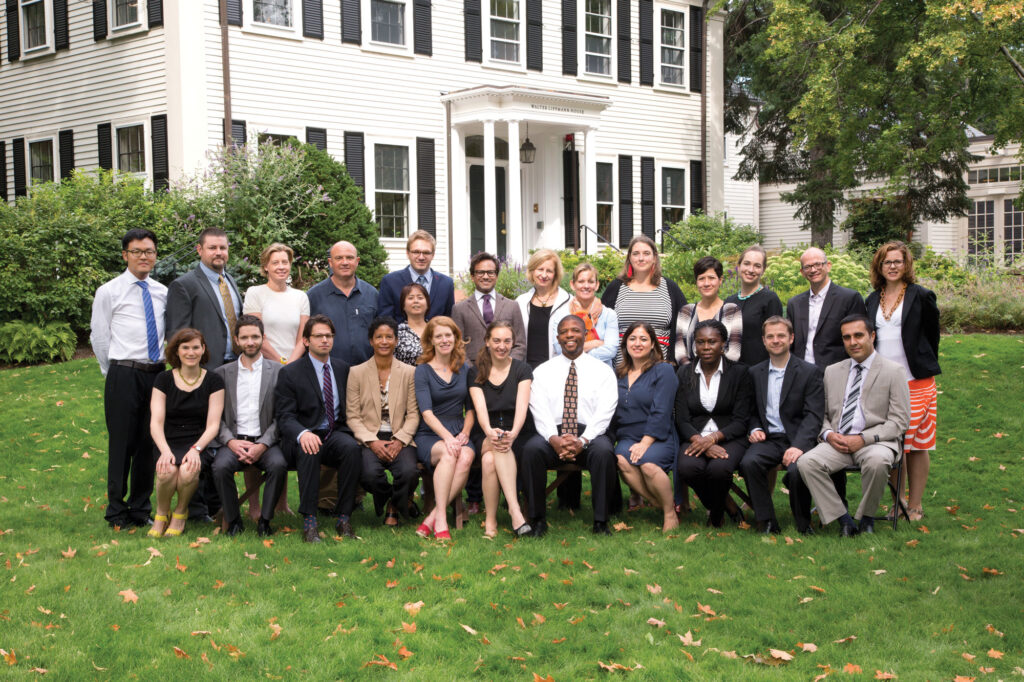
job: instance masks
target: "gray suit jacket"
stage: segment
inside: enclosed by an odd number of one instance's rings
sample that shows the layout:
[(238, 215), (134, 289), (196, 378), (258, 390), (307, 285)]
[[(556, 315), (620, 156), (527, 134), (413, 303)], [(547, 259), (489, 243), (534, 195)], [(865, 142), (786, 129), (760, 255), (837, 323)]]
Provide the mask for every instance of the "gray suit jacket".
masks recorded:
[[(213, 370), (223, 363), (225, 351), (230, 345), (221, 308), (221, 302), (203, 273), (198, 267), (174, 280), (168, 288), (165, 316), (165, 333), (168, 341), (178, 330), (189, 327), (196, 328), (203, 334), (210, 357), (206, 367)], [(232, 277), (225, 272), (224, 277), (239, 301), (243, 300)], [(235, 314), (241, 316), (241, 308)]]
[[(263, 362), (259, 396), (259, 417), (261, 432), (258, 442), (269, 448), (278, 441), (278, 433), (274, 410), (275, 406), (275, 388), (282, 365), (263, 358)], [(214, 370), (223, 378), (225, 385), (225, 397), (220, 430), (216, 441), (222, 446), (237, 435), (236, 428), (238, 361), (224, 364)]]
[[(475, 297), (475, 292), (470, 297), (458, 303), (453, 307), (451, 316), (462, 332), (466, 345), (467, 361), (475, 366), (477, 355), (483, 347), (487, 326), (484, 321)], [(494, 291), (494, 320), (508, 320), (512, 324), (515, 340), (511, 355), (514, 359), (525, 360), (526, 352), (526, 332), (519, 305), (513, 300), (507, 298)]]
[[(902, 366), (876, 353), (867, 374), (863, 379), (860, 399), (865, 425), (862, 435), (867, 446), (876, 443), (886, 446), (898, 454), (901, 450), (899, 441), (907, 431), (910, 415), (910, 398), (908, 384)], [(824, 384), (826, 410), (819, 441), (828, 430), (837, 430), (841, 418), (846, 389), (852, 363), (851, 358), (830, 365), (825, 371)]]

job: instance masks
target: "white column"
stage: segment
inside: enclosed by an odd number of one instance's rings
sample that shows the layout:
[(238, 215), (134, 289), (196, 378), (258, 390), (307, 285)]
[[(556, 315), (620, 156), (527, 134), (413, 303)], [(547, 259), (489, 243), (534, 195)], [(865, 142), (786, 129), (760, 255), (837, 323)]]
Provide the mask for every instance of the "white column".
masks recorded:
[(495, 175), (496, 171), (495, 160), (495, 133), (493, 120), (485, 120), (483, 124), (484, 136), (484, 215), (485, 249), (490, 254), (496, 253), (496, 196)]
[(509, 174), (508, 179), (507, 216), (507, 232), (506, 241), (508, 258), (516, 262), (526, 262), (523, 245), (521, 170), (519, 153), (520, 141), (519, 120), (508, 121)]
[[(205, 167), (207, 161), (209, 117), (206, 88), (195, 86), (207, 82), (205, 40), (195, 38), (193, 28), (204, 24), (204, 3), (192, 2), (174, 2), (164, 4), (164, 26), (166, 49), (165, 55), (167, 84), (168, 162), (171, 179), (191, 174)], [(211, 113), (215, 120), (223, 117), (223, 109)], [(220, 62), (220, 49), (210, 58)], [(220, 88), (219, 75), (215, 85)]]
[(585, 146), (584, 153), (584, 189), (581, 204), (582, 223), (590, 228), (581, 237), (586, 243), (588, 253), (596, 253), (600, 248), (599, 241), (592, 230), (597, 231), (597, 210), (596, 199), (597, 189), (596, 172), (597, 156), (596, 129), (586, 129), (584, 141)]
[(451, 169), (452, 223), (449, 227), (452, 234), (453, 253), (452, 258), (454, 273), (468, 270), (470, 234), (468, 215), (465, 148), (463, 133), (454, 125), (450, 132), (451, 158)]

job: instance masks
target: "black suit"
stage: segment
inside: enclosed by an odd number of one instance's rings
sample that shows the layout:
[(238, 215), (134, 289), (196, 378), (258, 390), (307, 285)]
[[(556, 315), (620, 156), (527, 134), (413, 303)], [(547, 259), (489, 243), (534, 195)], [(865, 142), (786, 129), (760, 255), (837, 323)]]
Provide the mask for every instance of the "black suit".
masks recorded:
[[(330, 358), (333, 381), (340, 398), (335, 406), (336, 413), (335, 428), (328, 433), (319, 429), (326, 415), (321, 381), (308, 354), (281, 368), (275, 390), (275, 412), (283, 451), (297, 470), (300, 493), (299, 512), (304, 515), (315, 515), (318, 507), (320, 472), (321, 465), (338, 468), (338, 495), (335, 511), (337, 515), (351, 515), (356, 489), (361, 476), (362, 460), (360, 447), (346, 425), (345, 398), (349, 366), (338, 358)], [(323, 442), (319, 451), (312, 455), (303, 452), (298, 442), (299, 435), (308, 430), (319, 436)]]
[[(865, 315), (866, 311), (863, 299), (858, 292), (839, 285), (833, 281), (829, 285), (825, 298), (822, 304), (813, 341), (813, 350), (814, 364), (823, 371), (829, 365), (848, 358), (841, 338), (840, 321), (848, 315), (857, 314)], [(790, 351), (800, 359), (805, 359), (809, 320), (809, 298), (810, 294), (809, 290), (792, 297), (787, 304), (786, 315), (794, 327), (794, 342)]]
[[(778, 526), (768, 480), (771, 470), (781, 463), (785, 451), (791, 446), (807, 452), (816, 445), (824, 414), (823, 370), (791, 354), (786, 368), (781, 390), (778, 410), (784, 433), (771, 434), (766, 414), (769, 382), (769, 366), (771, 359), (759, 363), (749, 370), (753, 385), (754, 404), (747, 430), (762, 429), (767, 437), (764, 441), (751, 444), (738, 467), (747, 483), (757, 522), (771, 521)], [(795, 461), (787, 469), (785, 483), (790, 492), (789, 501), (798, 529), (803, 530), (810, 526), (811, 496), (799, 474)]]
[[(205, 273), (198, 266), (175, 280), (168, 287), (165, 321), (166, 337), (168, 341), (178, 330), (189, 327), (195, 328), (202, 332), (209, 355), (209, 360), (205, 366), (211, 371), (225, 362), (225, 353), (231, 350), (231, 339), (228, 335), (220, 297), (215, 292)], [(234, 279), (225, 271), (223, 276), (232, 294), (232, 300), (240, 303), (242, 299)], [(242, 314), (241, 306), (236, 304), (235, 319)]]
[[(902, 343), (911, 372), (915, 379), (922, 379), (932, 377), (941, 373), (937, 358), (940, 334), (939, 319), (939, 312), (934, 292), (917, 284), (909, 284), (904, 295), (901, 328)], [(875, 290), (867, 297), (866, 306), (868, 318), (874, 322), (878, 311), (880, 296)]]

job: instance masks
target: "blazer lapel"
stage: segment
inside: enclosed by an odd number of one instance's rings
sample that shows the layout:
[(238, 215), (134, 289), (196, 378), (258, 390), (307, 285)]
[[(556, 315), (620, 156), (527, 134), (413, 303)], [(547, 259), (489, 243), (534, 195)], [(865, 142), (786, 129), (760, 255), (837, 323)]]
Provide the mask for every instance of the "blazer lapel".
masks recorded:
[[(846, 390), (852, 365), (852, 360), (848, 358), (839, 363), (840, 367), (839, 371), (833, 373), (833, 383), (830, 385), (826, 383), (826, 408), (828, 411), (831, 404), (830, 413), (836, 415), (835, 421), (836, 429), (841, 418), (846, 395)], [(862, 386), (862, 394), (866, 386), (867, 376)]]
[[(485, 329), (486, 323), (483, 318), (476, 297), (476, 290), (466, 299), (469, 303), (475, 317)], [(495, 317), (497, 317), (497, 302), (496, 295), (492, 293), (492, 299), (495, 299), (494, 307)]]
[[(795, 380), (797, 371), (796, 363), (792, 363), (793, 355), (787, 365), (784, 376), (779, 399), (780, 408)], [(767, 386), (769, 373), (766, 367), (765, 376), (765, 385)]]
[(314, 388), (314, 392), (318, 399), (322, 410), (326, 409), (325, 408), (323, 397), (323, 388), (321, 382), (321, 377), (318, 377), (316, 370), (308, 355), (302, 358), (301, 362), (305, 363), (305, 366), (304, 370), (307, 375), (308, 380), (311, 381)]
[[(831, 282), (828, 291), (822, 304), (816, 328), (820, 331), (823, 321), (826, 320), (833, 305), (838, 295), (838, 286), (833, 282)], [(816, 331), (815, 338), (816, 339), (820, 338), (819, 337)]]
[(207, 278), (205, 273), (198, 267), (193, 271), (199, 285), (199, 289), (206, 295), (209, 303), (218, 314), (221, 315), (221, 302), (219, 297), (215, 295), (210, 282)]
[(231, 388), (226, 390), (223, 409), (223, 420), (232, 432), (236, 427), (236, 411), (235, 402), (237, 382), (237, 362), (226, 363), (224, 371), (224, 383)]
[(756, 394), (755, 399), (760, 417), (766, 415), (767, 403), (767, 393), (769, 369), (769, 365), (767, 364), (758, 368), (754, 375), (755, 390)]

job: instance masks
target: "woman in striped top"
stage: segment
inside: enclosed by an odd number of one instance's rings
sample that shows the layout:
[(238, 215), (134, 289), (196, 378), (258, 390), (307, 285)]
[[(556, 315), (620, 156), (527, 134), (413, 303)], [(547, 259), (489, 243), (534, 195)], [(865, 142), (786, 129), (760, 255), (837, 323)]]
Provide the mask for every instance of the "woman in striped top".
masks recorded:
[(716, 319), (724, 324), (728, 332), (724, 355), (731, 363), (739, 362), (743, 327), (742, 322), (742, 312), (739, 306), (733, 303), (726, 303), (718, 296), (723, 276), (723, 265), (716, 257), (706, 256), (695, 263), (693, 267), (697, 288), (702, 298), (698, 303), (686, 305), (679, 311), (676, 326), (675, 360), (681, 366), (697, 360), (694, 345), (695, 330), (698, 322), (710, 319)]

